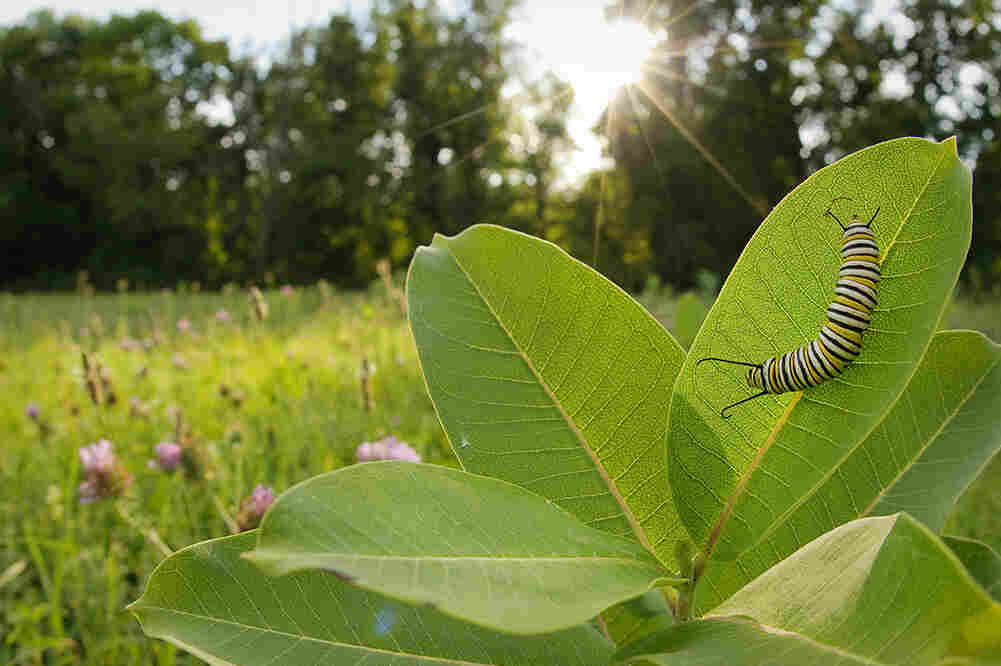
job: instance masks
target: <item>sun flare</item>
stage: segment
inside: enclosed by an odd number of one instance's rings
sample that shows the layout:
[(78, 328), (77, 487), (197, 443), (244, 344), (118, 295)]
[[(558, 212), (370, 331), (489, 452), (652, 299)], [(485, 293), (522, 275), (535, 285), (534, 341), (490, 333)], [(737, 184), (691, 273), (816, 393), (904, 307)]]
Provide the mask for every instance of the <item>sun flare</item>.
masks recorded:
[(601, 165), (601, 144), (590, 130), (622, 86), (640, 82), (643, 78), (644, 64), (654, 49), (666, 36), (664, 30), (654, 33), (641, 23), (624, 18), (607, 22), (600, 3), (582, 4), (569, 7), (561, 3), (550, 5), (540, 3), (512, 26), (511, 36), (533, 46), (535, 58), (532, 65), (542, 71), (551, 70), (572, 85), (574, 93), (574, 111), (570, 121), (570, 129), (578, 148), (567, 170), (571, 176), (582, 174)]
[(637, 82), (643, 76), (643, 66), (662, 37), (652, 33), (644, 26), (634, 21), (620, 20), (605, 25), (605, 29), (596, 38), (593, 45), (595, 59), (594, 82), (587, 85), (600, 89), (606, 100), (611, 99), (621, 87)]

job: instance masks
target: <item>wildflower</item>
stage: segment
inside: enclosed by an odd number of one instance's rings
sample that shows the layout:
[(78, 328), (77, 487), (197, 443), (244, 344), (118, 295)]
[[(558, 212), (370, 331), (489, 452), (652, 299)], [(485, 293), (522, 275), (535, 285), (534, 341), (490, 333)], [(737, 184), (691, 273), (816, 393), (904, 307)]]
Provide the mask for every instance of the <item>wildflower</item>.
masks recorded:
[(40, 416), (40, 406), (36, 403), (29, 403), (25, 409), (25, 413), (28, 419), (35, 422), (39, 422)]
[(113, 452), (111, 442), (105, 439), (101, 439), (96, 443), (86, 447), (81, 447), (78, 451), (85, 477), (85, 481), (79, 485), (79, 499), (81, 503), (90, 503), (100, 498), (118, 495), (131, 483), (132, 478), (121, 466)]
[(258, 484), (249, 497), (245, 498), (241, 504), (236, 520), (240, 530), (244, 531), (256, 527), (267, 510), (275, 500), (275, 493), (271, 487), (266, 487), (262, 484)]
[(225, 309), (221, 309), (216, 312), (215, 317), (216, 321), (220, 323), (227, 323), (231, 321), (231, 316), (229, 312)]
[(79, 449), (79, 454), (85, 473), (90, 474), (92, 473), (103, 474), (111, 471), (115, 463), (116, 459), (112, 450), (112, 443), (105, 439), (101, 439), (96, 443)]
[(180, 466), (184, 452), (183, 448), (177, 443), (164, 441), (158, 444), (153, 448), (156, 456), (156, 460), (150, 460), (148, 466), (152, 469), (158, 469), (169, 472), (172, 472)]
[(135, 418), (147, 418), (149, 413), (149, 407), (145, 404), (137, 397), (131, 397), (129, 401), (130, 409), (130, 417)]
[(294, 289), (291, 285), (287, 284), (282, 287), (280, 291), (281, 295), (285, 297), (291, 297), (294, 293)]
[(140, 342), (130, 337), (126, 337), (121, 340), (119, 345), (122, 350), (128, 351), (139, 350), (142, 346)]
[(191, 327), (191, 322), (187, 318), (183, 318), (177, 321), (177, 329), (181, 332), (186, 332), (190, 331)]
[(418, 463), (421, 462), (421, 457), (408, 443), (398, 440), (394, 435), (375, 442), (363, 442), (356, 451), (356, 459), (360, 462), (379, 460), (400, 460)]

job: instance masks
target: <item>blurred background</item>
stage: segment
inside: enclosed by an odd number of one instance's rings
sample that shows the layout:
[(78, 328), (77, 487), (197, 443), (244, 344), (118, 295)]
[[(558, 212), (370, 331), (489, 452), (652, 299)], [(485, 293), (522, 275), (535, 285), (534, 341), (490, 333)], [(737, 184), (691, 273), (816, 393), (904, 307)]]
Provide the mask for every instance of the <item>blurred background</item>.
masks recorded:
[[(500, 224), (551, 240), (632, 292), (687, 348), (737, 256), (771, 207), (813, 171), (852, 151), (906, 134), (940, 140), (956, 134), (961, 156), (974, 171), (974, 240), (960, 286), (940, 325), (979, 329), (1001, 340), (1001, 0), (592, 1), (432, 0), (293, 0), (252, 5), (172, 0), (152, 8), (125, 0), (28, 2), (0, 6), (0, 488), (0, 664), (76, 665), (201, 663), (170, 644), (147, 638), (124, 607), (141, 594), (149, 574), (164, 557), (191, 543), (251, 529), (275, 494), (313, 475), (378, 456), (457, 465), (427, 394), (407, 320), (402, 274), (417, 246), (481, 221)], [(1001, 458), (996, 458), (958, 504), (945, 531), (983, 540), (1001, 551)]]
[(307, 0), (246, 6), (179, 1), (152, 11), (122, 1), (91, 3), (82, 15), (68, 2), (47, 8), (8, 2), (0, 15), (0, 248), (0, 288), (10, 291), (75, 288), (82, 270), (100, 291), (126, 280), (136, 288), (259, 282), (306, 284), (321, 278), (348, 288), (370, 283), (381, 258), (400, 270), (434, 232), (453, 234), (479, 221), (500, 224), (550, 239), (632, 291), (653, 283), (689, 288), (726, 275), (752, 232), (774, 204), (810, 173), (841, 156), (882, 140), (909, 135), (940, 139), (957, 134), (962, 156), (974, 170), (974, 241), (962, 282), (972, 293), (988, 293), (1001, 282), (1001, 94), (1001, 4), (996, 0), (807, 0), (795, 3), (762, 0), (538, 2), (495, 0), (335, 2)]

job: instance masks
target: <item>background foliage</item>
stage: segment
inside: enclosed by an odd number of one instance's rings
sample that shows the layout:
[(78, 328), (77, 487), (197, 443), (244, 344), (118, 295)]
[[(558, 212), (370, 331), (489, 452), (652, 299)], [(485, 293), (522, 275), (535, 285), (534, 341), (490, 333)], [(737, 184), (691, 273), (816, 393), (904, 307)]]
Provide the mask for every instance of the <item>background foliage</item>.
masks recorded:
[(175, 22), (152, 11), (96, 21), (41, 12), (0, 32), (0, 242), (7, 249), (0, 282), (12, 288), (68, 287), (86, 269), (98, 287), (111, 287), (121, 278), (147, 285), (260, 280), (268, 272), (281, 281), (308, 282), (322, 277), (346, 286), (365, 283), (381, 257), (401, 268), (433, 231), (452, 234), (475, 222), (490, 221), (551, 239), (630, 289), (651, 279), (691, 287), (699, 269), (724, 276), (764, 214), (811, 171), (861, 147), (904, 134), (942, 139), (956, 132), (962, 157), (975, 166), (973, 248), (964, 277), (976, 289), (1001, 281), (1001, 136), (997, 135), (1001, 24), (993, 3), (920, 0), (901, 5), (892, 20), (878, 22), (862, 3), (745, 0), (705, 3), (622, 0), (609, 8), (668, 30), (639, 85), (620, 91), (596, 129), (606, 135), (616, 170), (594, 172), (578, 183), (560, 182), (558, 167), (571, 143), (566, 124), (573, 90), (552, 75), (532, 81), (508, 32), (515, 2), (478, 0), (457, 14), (403, 0), (379, 3), (367, 17), (334, 14), (326, 23), (299, 28), (268, 61), (232, 52), (223, 41), (207, 41), (192, 21)]

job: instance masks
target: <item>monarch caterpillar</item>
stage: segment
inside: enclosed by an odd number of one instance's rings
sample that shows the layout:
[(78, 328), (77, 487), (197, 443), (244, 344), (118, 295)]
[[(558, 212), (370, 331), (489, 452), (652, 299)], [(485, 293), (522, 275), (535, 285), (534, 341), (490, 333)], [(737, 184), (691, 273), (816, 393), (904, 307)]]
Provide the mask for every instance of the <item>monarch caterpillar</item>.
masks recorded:
[(868, 223), (862, 223), (857, 214), (853, 215), (848, 225), (843, 224), (832, 211), (833, 202), (850, 197), (837, 197), (828, 207), (824, 215), (833, 218), (843, 228), (841, 257), (842, 261), (834, 298), (826, 310), (827, 321), (814, 341), (793, 351), (755, 363), (712, 357), (703, 358), (696, 363), (696, 367), (706, 361), (715, 361), (750, 367), (746, 375), (747, 385), (761, 389), (759, 393), (724, 407), (719, 414), (728, 419), (727, 410), (767, 394), (801, 390), (818, 385), (840, 374), (859, 354), (862, 348), (862, 334), (870, 325), (872, 311), (877, 305), (876, 286), (881, 276), (879, 265), (879, 250), (871, 226), (879, 212), (878, 206)]

